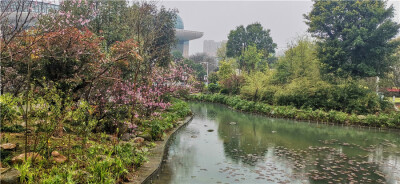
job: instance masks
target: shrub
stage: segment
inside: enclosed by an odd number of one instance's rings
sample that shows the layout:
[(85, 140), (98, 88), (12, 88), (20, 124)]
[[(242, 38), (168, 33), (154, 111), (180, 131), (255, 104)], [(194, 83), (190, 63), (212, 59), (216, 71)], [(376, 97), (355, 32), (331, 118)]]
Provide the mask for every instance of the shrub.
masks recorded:
[(21, 125), (18, 125), (16, 124), (8, 126), (2, 124), (1, 128), (0, 126), (0, 131), (3, 132), (8, 132), (17, 133), (22, 132), (26, 129)]
[(244, 83), (244, 78), (243, 76), (235, 75), (235, 74), (221, 81), (220, 82), (221, 86), (229, 91), (229, 94), (239, 94), (240, 90)]
[(299, 78), (294, 80), (289, 84), (282, 89), (277, 91), (275, 95), (274, 100), (276, 105), (286, 105), (284, 106), (290, 105), (294, 106), (298, 108), (308, 108), (317, 109), (321, 108), (326, 109), (330, 109), (325, 107), (329, 106), (328, 105), (327, 98), (329, 99), (329, 91), (331, 86), (325, 82), (321, 81), (315, 81), (308, 78)]
[(329, 84), (323, 81), (314, 81), (313, 79), (305, 78), (299, 78), (294, 80), (282, 89), (277, 91), (275, 94), (274, 99), (276, 105), (293, 106), (297, 108), (303, 108), (322, 109), (326, 111), (332, 110), (341, 111), (348, 113), (363, 114), (374, 113), (384, 111), (392, 108), (389, 102), (380, 99), (374, 92), (354, 81), (350, 81), (343, 84), (335, 85)]
[(0, 120), (2, 123), (2, 125), (3, 127), (5, 123), (11, 123), (18, 118), (19, 114), (17, 104), (20, 99), (12, 96), (11, 94), (7, 93), (0, 96)]
[(219, 92), (220, 88), (221, 87), (217, 84), (211, 83), (206, 87), (208, 87), (208, 91), (212, 93), (214, 93)]
[(371, 126), (376, 126), (380, 127), (382, 126), (396, 128), (400, 128), (400, 114), (395, 112), (388, 114), (380, 113), (382, 114), (370, 114), (366, 116), (362, 115), (352, 114), (348, 114), (345, 112), (335, 110), (331, 110), (327, 112), (321, 109), (314, 110), (311, 108), (301, 109), (291, 106), (273, 106), (259, 102), (255, 102), (244, 100), (237, 96), (230, 96), (219, 94), (203, 95), (205, 94), (198, 94), (196, 95), (191, 95), (189, 99), (195, 100), (213, 102), (225, 104), (235, 109), (240, 110), (251, 112), (261, 113), (265, 115), (276, 117), (297, 119), (302, 120), (313, 120), (321, 122), (330, 122), (352, 124), (365, 124)]
[[(271, 92), (270, 81), (272, 72), (266, 73), (268, 72), (263, 72), (257, 71), (259, 72), (254, 72), (247, 76), (246, 77), (246, 82), (241, 89), (240, 94), (241, 92), (241, 97), (248, 100), (259, 101), (263, 99), (264, 95), (270, 95), (267, 91)], [(264, 100), (269, 100), (267, 96)]]
[(229, 90), (225, 88), (224, 88), (220, 90), (220, 93), (223, 94), (229, 94)]

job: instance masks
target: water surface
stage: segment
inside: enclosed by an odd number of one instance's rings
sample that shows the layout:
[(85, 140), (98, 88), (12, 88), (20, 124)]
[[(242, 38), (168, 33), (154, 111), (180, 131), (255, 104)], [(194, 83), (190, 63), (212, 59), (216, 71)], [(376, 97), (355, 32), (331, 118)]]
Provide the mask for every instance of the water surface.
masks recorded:
[(382, 131), (375, 129), (362, 129), (353, 127), (337, 126), (271, 118), (233, 111), (222, 105), (203, 103), (191, 103), (191, 108), (195, 115), (191, 122), (172, 137), (172, 142), (158, 178), (154, 178), (153, 183), (193, 184), (238, 183), (254, 184), (259, 183), (389, 183), (395, 184), (400, 183), (400, 133), (396, 131)]

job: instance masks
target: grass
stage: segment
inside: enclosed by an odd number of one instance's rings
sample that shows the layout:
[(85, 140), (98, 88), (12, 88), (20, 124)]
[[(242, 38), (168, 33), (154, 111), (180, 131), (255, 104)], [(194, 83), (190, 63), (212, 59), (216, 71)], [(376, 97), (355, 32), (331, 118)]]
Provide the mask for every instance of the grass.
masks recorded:
[[(395, 103), (400, 103), (400, 97), (395, 97)], [(388, 101), (393, 102), (393, 97), (386, 97), (386, 98)]]

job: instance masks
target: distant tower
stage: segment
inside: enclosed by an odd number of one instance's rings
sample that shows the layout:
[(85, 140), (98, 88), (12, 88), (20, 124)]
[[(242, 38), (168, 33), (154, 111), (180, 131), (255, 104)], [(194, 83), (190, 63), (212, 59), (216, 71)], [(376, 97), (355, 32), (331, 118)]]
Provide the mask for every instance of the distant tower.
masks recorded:
[(171, 50), (174, 51), (180, 51), (185, 58), (189, 57), (189, 41), (192, 40), (200, 38), (203, 36), (203, 32), (192, 31), (188, 30), (184, 30), (184, 25), (182, 20), (180, 16), (177, 16), (176, 22), (175, 23), (175, 27), (176, 33), (175, 35), (178, 40), (177, 45)]

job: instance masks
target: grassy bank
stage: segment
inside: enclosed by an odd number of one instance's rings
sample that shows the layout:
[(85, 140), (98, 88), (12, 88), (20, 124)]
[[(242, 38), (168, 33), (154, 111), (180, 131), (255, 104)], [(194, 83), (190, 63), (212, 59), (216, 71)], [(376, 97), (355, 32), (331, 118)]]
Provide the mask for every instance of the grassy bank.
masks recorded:
[[(92, 132), (87, 138), (86, 144), (82, 145), (83, 136), (75, 133), (67, 133), (60, 137), (51, 136), (46, 144), (37, 141), (44, 134), (38, 130), (33, 128), (28, 141), (30, 152), (38, 153), (41, 156), (18, 163), (13, 162), (11, 158), (24, 153), (25, 135), (17, 130), (9, 128), (8, 130), (16, 130), (12, 132), (3, 130), (1, 133), (1, 144), (12, 143), (18, 146), (12, 150), (2, 150), (1, 155), (1, 166), (15, 168), (22, 174), (18, 183), (121, 183), (134, 180), (130, 174), (148, 160), (147, 159), (149, 151), (154, 145), (153, 140), (163, 139), (163, 135), (173, 127), (177, 126), (177, 122), (191, 114), (190, 108), (186, 102), (174, 98), (171, 106), (161, 113), (160, 117), (156, 120), (142, 120), (143, 123), (137, 127), (137, 131), (129, 136), (128, 140), (123, 141), (121, 135), (116, 134), (96, 133)], [(61, 156), (67, 159), (62, 162), (56, 162), (53, 152), (57, 151)], [(147, 134), (144, 138), (140, 135)]]
[(233, 108), (234, 109), (253, 113), (257, 113), (271, 117), (284, 118), (288, 118), (298, 120), (308, 120), (320, 122), (339, 123), (337, 124), (355, 125), (379, 127), (396, 128), (400, 128), (400, 113), (394, 112), (387, 114), (371, 114), (365, 115), (349, 114), (344, 112), (332, 110), (328, 111), (308, 109), (300, 109), (290, 106), (274, 106), (267, 104), (263, 103), (244, 100), (237, 96), (231, 96), (219, 94), (196, 94), (189, 96), (190, 100), (210, 102), (223, 104)]

